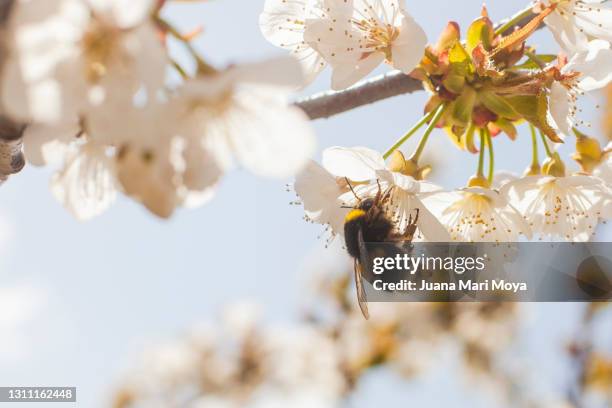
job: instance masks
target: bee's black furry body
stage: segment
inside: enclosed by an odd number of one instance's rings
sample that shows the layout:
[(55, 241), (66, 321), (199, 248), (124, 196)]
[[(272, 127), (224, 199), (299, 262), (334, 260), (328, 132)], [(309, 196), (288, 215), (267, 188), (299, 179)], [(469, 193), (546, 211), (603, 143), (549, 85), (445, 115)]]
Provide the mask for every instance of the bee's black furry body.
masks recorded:
[(361, 231), (363, 242), (368, 243), (385, 242), (391, 233), (394, 227), (391, 221), (387, 219), (384, 213), (380, 212), (373, 216), (369, 212), (374, 204), (373, 200), (369, 199), (363, 201), (359, 206), (352, 210), (347, 215), (344, 227), (345, 245), (350, 256), (357, 259), (360, 259), (362, 249), (359, 240), (359, 231)]

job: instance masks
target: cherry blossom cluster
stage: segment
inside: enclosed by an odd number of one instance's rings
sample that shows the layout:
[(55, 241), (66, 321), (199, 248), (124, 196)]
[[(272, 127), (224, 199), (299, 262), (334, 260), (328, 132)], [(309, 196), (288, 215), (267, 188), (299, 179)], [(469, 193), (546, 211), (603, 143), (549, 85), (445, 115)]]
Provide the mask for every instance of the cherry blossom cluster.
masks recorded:
[[(59, 168), (51, 183), (52, 193), (79, 219), (88, 219), (101, 213), (113, 203), (119, 191), (140, 202), (159, 217), (169, 217), (177, 207), (200, 205), (211, 198), (224, 173), (236, 163), (261, 176), (288, 177), (301, 168), (314, 149), (314, 136), (303, 112), (287, 104), (289, 93), (305, 83), (300, 65), (291, 56), (218, 70), (208, 64), (196, 52), (197, 72), (190, 74), (169, 57), (166, 38), (173, 36), (193, 50), (189, 40), (159, 16), (165, 1), (149, 0), (14, 0), (5, 29), (4, 46), (6, 50), (0, 83), (2, 113), (27, 126), (23, 139), (25, 155), (29, 163), (36, 165), (53, 165)], [(184, 76), (181, 85), (169, 87), (167, 73), (172, 67)]]
[[(460, 357), (461, 368), (487, 378), (488, 385), (502, 393), (510, 380), (504, 370), (481, 366), (472, 356), (495, 360), (512, 341), (517, 327), (517, 307), (509, 303), (487, 304), (465, 303), (450, 303), (445, 306), (434, 303), (406, 304), (397, 303), (379, 304), (375, 307), (376, 319), (365, 321), (357, 309), (343, 309), (343, 305), (352, 304), (349, 287), (342, 274), (328, 275), (321, 285), (326, 291), (317, 295), (316, 319), (282, 326), (267, 324), (254, 314), (258, 305), (240, 304), (227, 308), (221, 321), (201, 323), (185, 335), (168, 343), (146, 350), (131, 370), (122, 378), (114, 397), (114, 407), (121, 408), (178, 406), (191, 408), (204, 407), (339, 407), (359, 388), (359, 380), (378, 367), (385, 366), (397, 373), (401, 379), (409, 380), (425, 374), (441, 363), (437, 355), (451, 342), (466, 350)], [(330, 288), (340, 288), (332, 294)]]
[[(297, 177), (294, 187), (310, 220), (329, 225), (333, 234), (341, 234), (345, 214), (362, 199), (375, 196), (380, 188), (391, 193), (387, 210), (399, 234), (404, 233), (414, 209), (419, 209), (419, 239), (431, 241), (470, 241), (509, 242), (524, 239), (583, 241), (591, 239), (599, 223), (612, 217), (611, 144), (603, 149), (599, 142), (578, 129), (578, 101), (587, 93), (606, 87), (612, 79), (612, 8), (600, 1), (556, 0), (535, 2), (504, 24), (497, 27), (490, 21), (486, 7), (467, 29), (464, 39), (457, 23), (450, 22), (435, 43), (428, 46), (422, 30), (398, 0), (295, 0), (268, 0), (260, 19), (261, 30), (271, 42), (290, 51), (299, 58), (311, 78), (327, 65), (332, 67), (332, 88), (343, 89), (352, 85), (383, 62), (422, 82), (431, 95), (421, 120), (383, 154), (364, 147), (330, 147), (323, 152), (322, 166), (312, 161)], [(443, 128), (459, 148), (478, 156), (477, 170), (463, 188), (448, 192), (426, 180), (430, 168), (419, 161), (434, 128)], [(503, 133), (513, 140), (518, 137), (518, 127), (526, 122), (531, 149), (526, 149), (525, 164), (531, 162), (523, 176), (502, 177), (494, 162), (494, 138)], [(547, 25), (560, 47), (558, 54), (543, 54), (526, 42), (541, 24)], [(571, 172), (557, 150), (558, 145), (567, 142), (575, 138), (576, 152), (572, 157), (581, 168)], [(416, 149), (409, 157), (397, 149), (424, 126), (424, 131)], [(546, 159), (540, 164), (538, 147), (545, 151)]]

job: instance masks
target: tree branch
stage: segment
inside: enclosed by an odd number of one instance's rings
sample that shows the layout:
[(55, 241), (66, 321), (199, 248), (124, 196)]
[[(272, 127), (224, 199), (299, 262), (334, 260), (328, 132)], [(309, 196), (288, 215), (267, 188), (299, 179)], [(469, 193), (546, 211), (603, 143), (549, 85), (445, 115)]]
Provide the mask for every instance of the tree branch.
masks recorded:
[(328, 118), (335, 115), (358, 107), (403, 94), (408, 94), (416, 91), (423, 90), (422, 82), (407, 75), (400, 71), (394, 71), (389, 73), (375, 77), (369, 80), (361, 82), (352, 87), (342, 91), (328, 91), (316, 94), (306, 98), (298, 100), (295, 105), (301, 108), (308, 116), (312, 120), (322, 118)]
[[(326, 118), (366, 105), (385, 99), (404, 94), (408, 94), (423, 89), (421, 82), (399, 71), (395, 71), (360, 82), (344, 91), (328, 91), (316, 94), (296, 101), (295, 105), (303, 110), (311, 120)], [(532, 20), (535, 15), (530, 15), (520, 20), (511, 29), (516, 29), (522, 27)], [(497, 27), (502, 27), (506, 22), (514, 18), (510, 18), (498, 23)]]
[[(21, 137), (25, 128), (22, 124), (16, 123), (3, 114), (0, 114), (0, 183), (4, 181), (8, 175), (19, 172), (25, 166), (25, 160), (22, 151), (22, 146)], [(14, 2), (13, 0), (0, 0), (0, 38), (5, 38), (5, 25)], [(0, 74), (5, 56), (5, 45), (2, 41), (0, 44)]]

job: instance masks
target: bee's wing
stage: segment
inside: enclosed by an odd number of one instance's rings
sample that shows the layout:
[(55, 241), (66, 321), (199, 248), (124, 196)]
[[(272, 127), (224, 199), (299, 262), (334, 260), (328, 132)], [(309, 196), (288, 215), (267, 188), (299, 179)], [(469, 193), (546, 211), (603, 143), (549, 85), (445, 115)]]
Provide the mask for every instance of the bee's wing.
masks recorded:
[(355, 259), (354, 266), (354, 275), (357, 295), (359, 306), (365, 318), (369, 320), (369, 314), (366, 295), (363, 284), (362, 275), (363, 268), (368, 266), (367, 249), (363, 237), (362, 229), (360, 228), (358, 231), (359, 259)]

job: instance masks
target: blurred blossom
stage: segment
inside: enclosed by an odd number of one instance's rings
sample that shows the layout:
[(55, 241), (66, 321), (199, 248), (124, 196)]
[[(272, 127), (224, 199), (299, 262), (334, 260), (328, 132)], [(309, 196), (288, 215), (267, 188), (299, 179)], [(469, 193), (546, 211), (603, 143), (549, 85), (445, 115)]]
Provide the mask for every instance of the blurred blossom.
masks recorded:
[(207, 326), (172, 344), (153, 349), (146, 353), (139, 366), (128, 373), (115, 397), (115, 407), (244, 407), (309, 406), (338, 407), (366, 371), (376, 366), (386, 364), (408, 378), (418, 375), (431, 367), (447, 336), (451, 336), (468, 345), (480, 347), (482, 353), (492, 360), (512, 338), (514, 315), (512, 305), (450, 304), (422, 303), (412, 304), (390, 303), (373, 306), (373, 320), (365, 321), (357, 309), (345, 309), (340, 320), (329, 320), (320, 316), (299, 325), (272, 327), (248, 319), (250, 330), (233, 330), (236, 313), (246, 317), (244, 305), (224, 315), (233, 316), (215, 326)]
[[(208, 173), (219, 174), (231, 167), (234, 160), (257, 175), (273, 177), (285, 177), (296, 174), (305, 164), (315, 147), (314, 135), (304, 113), (298, 108), (288, 105), (289, 94), (304, 83), (299, 62), (288, 56), (256, 63), (232, 67), (222, 72), (209, 74), (187, 82), (181, 90), (176, 102), (179, 110), (179, 119), (178, 133), (184, 137), (187, 148), (199, 152), (200, 157), (206, 157), (209, 168)], [(205, 180), (193, 180), (193, 190), (201, 190), (215, 186), (217, 180), (213, 178)]]
[(327, 334), (311, 326), (284, 327), (270, 328), (257, 325), (248, 330), (235, 330), (235, 319), (237, 311), (233, 310), (225, 316), (233, 315), (214, 330), (219, 336), (202, 336), (202, 331), (170, 346), (156, 349), (146, 355), (142, 364), (130, 373), (115, 399), (115, 407), (152, 407), (156, 406), (213, 407), (222, 406), (237, 407), (308, 406), (336, 407), (346, 387), (336, 351), (336, 345)]
[(21, 120), (49, 123), (59, 123), (73, 120), (84, 115), (92, 115), (112, 103), (128, 104), (142, 85), (150, 92), (154, 92), (163, 85), (166, 64), (165, 53), (149, 17), (154, 5), (154, 0), (139, 0), (128, 2), (124, 0), (91, 1), (79, 0), (18, 0), (14, 6), (9, 23), (9, 57), (3, 70), (2, 87), (2, 99), (9, 114)]

